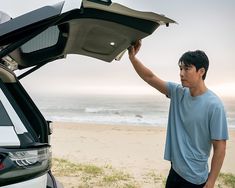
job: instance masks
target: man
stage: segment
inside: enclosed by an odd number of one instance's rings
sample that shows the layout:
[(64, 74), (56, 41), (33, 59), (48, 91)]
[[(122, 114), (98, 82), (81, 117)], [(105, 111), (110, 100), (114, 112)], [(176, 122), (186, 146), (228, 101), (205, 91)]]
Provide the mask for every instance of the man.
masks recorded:
[[(223, 105), (219, 98), (210, 90), (206, 86), (204, 82), (209, 65), (209, 61), (205, 53), (199, 50), (186, 52), (179, 60), (178, 64), (180, 69), (180, 77), (182, 85), (163, 81), (137, 59), (136, 56), (141, 46), (141, 41), (137, 41), (134, 45), (129, 48), (129, 58), (135, 70), (142, 79), (162, 93), (171, 99), (167, 131), (164, 159), (171, 161), (171, 168), (167, 179), (166, 186), (168, 188), (194, 188), (198, 187), (207, 188), (213, 188), (223, 163), (225, 155), (226, 143), (228, 136), (227, 123)], [(210, 174), (208, 171), (208, 159), (210, 154), (211, 146), (213, 146), (213, 154), (210, 169)]]

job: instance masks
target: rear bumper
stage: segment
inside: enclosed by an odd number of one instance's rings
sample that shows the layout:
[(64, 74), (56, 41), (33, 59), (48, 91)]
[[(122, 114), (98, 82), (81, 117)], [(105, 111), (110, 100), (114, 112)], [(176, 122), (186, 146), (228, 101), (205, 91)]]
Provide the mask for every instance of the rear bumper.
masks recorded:
[(47, 186), (47, 174), (44, 175), (33, 179), (32, 179), (18, 183), (13, 184), (0, 187), (1, 188), (46, 188)]
[(0, 186), (0, 188), (64, 188), (62, 184), (55, 179), (50, 173), (48, 173), (44, 175), (36, 178), (25, 181), (18, 183), (13, 184), (4, 186)]

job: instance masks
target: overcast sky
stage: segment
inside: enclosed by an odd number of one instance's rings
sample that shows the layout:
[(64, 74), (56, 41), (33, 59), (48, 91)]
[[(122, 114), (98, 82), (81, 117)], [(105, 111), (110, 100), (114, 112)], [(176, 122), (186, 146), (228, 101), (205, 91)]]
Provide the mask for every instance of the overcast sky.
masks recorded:
[[(209, 58), (210, 62), (210, 67), (207, 75), (206, 82), (207, 86), (220, 95), (230, 95), (235, 96), (235, 0), (196, 0), (179, 0), (175, 1), (169, 0), (112, 0), (115, 2), (123, 4), (131, 8), (139, 10), (155, 12), (166, 16), (178, 22), (178, 24), (173, 24), (168, 27), (162, 26), (157, 29), (152, 35), (144, 39), (141, 51), (139, 52), (138, 56), (145, 65), (165, 80), (179, 82), (179, 70), (177, 64), (179, 57), (186, 51), (199, 49), (205, 51)], [(69, 93), (74, 92), (78, 93), (135, 94), (151, 94), (158, 93), (137, 76), (129, 61), (126, 53), (121, 61), (109, 63), (104, 62), (94, 59), (77, 55), (68, 56), (66, 60), (60, 60), (49, 64), (32, 74), (22, 80), (23, 85), (32, 93), (54, 93)], [(12, 18), (45, 5), (51, 5), (61, 0), (40, 0), (36, 1), (30, 0), (1, 0), (1, 10), (8, 13)]]

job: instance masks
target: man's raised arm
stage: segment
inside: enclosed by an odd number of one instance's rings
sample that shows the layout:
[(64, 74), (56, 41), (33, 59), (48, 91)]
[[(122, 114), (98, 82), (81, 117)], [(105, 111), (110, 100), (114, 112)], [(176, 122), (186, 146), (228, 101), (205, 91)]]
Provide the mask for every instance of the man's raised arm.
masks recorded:
[(141, 46), (141, 41), (136, 41), (136, 43), (128, 48), (129, 56), (129, 58), (135, 70), (140, 77), (146, 82), (150, 85), (155, 88), (160, 92), (166, 95), (168, 95), (167, 85), (166, 82), (157, 77), (151, 70), (144, 66), (136, 56)]

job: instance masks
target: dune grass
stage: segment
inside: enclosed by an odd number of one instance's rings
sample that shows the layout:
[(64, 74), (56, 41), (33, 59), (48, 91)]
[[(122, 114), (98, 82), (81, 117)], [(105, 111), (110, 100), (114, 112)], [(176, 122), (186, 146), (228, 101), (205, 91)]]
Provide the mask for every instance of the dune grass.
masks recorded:
[[(235, 188), (235, 175), (234, 175), (230, 173), (220, 173), (219, 178), (220, 182), (221, 182), (226, 186), (230, 188)], [(220, 187), (222, 188), (223, 186), (219, 184)]]
[(56, 176), (75, 176), (80, 175), (81, 172), (95, 176), (96, 176), (103, 173), (103, 169), (98, 167), (94, 165), (88, 164), (76, 164), (64, 159), (59, 159), (55, 158), (54, 160), (53, 158), (53, 170)]
[[(159, 174), (154, 170), (152, 170), (147, 173), (143, 175), (142, 179), (138, 179), (138, 180), (133, 177), (128, 173), (122, 170), (115, 169), (110, 165), (103, 166), (99, 166), (92, 164), (82, 164), (74, 163), (70, 161), (63, 159), (54, 158), (52, 162), (52, 172), (61, 183), (63, 183), (65, 188), (94, 188), (92, 187), (101, 188), (135, 188), (148, 187), (165, 188), (166, 179), (167, 178)], [(220, 173), (218, 180), (215, 187), (218, 188), (235, 188), (235, 175), (228, 173)]]
[[(108, 165), (101, 167), (91, 164), (79, 164), (71, 162), (67, 160), (63, 159), (54, 158), (53, 161), (52, 171), (55, 176), (67, 187), (76, 188), (104, 187), (131, 188), (139, 188), (139, 187), (134, 180), (129, 174), (119, 170), (113, 168), (112, 166)], [(66, 183), (66, 179), (69, 178), (71, 182)], [(76, 186), (73, 185), (76, 184)]]

